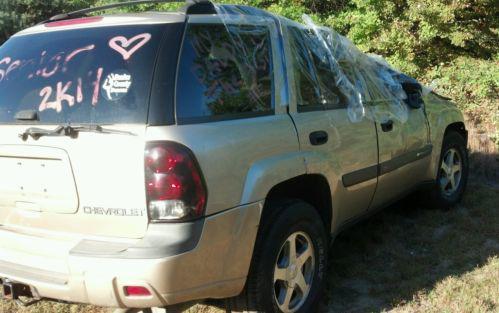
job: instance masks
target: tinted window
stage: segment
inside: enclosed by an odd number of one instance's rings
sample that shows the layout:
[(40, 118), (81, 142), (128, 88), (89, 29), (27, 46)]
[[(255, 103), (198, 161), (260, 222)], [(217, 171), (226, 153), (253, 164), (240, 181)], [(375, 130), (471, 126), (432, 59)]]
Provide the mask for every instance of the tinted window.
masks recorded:
[(195, 118), (205, 117), (226, 118), (251, 116), (251, 114), (272, 112), (273, 103), (272, 93), (273, 85), (272, 55), (269, 30), (266, 26), (228, 26), (229, 31), (224, 24), (190, 24), (188, 27), (181, 56), (177, 85), (177, 103), (176, 110), (178, 119), (186, 121)]
[(329, 53), (325, 47), (318, 39), (315, 34), (310, 31), (289, 26), (288, 30), (295, 83), (295, 88), (297, 96), (298, 110), (333, 108), (338, 107), (342, 102), (341, 94), (335, 84), (336, 80), (336, 76), (330, 63)]
[(158, 46), (162, 36), (162, 26), (154, 25), (136, 25), (49, 32), (37, 34), (14, 37), (0, 48), (0, 123), (15, 123), (14, 115), (21, 110), (37, 110), (42, 124), (89, 123), (109, 124), (118, 123), (146, 123), (152, 74)]

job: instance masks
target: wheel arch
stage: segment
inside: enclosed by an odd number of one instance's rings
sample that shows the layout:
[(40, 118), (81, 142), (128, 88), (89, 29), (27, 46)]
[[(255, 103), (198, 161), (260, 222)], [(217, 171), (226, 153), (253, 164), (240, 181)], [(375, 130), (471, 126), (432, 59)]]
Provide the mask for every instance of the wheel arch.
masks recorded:
[(468, 139), (468, 132), (464, 123), (465, 122), (460, 121), (458, 122), (454, 122), (448, 125), (445, 130), (444, 135), (442, 139), (443, 140), (448, 133), (452, 131), (459, 133), (464, 138), (467, 143)]
[(272, 210), (271, 204), (275, 201), (287, 199), (294, 199), (303, 201), (313, 206), (321, 218), (324, 226), (327, 232), (331, 232), (331, 227), (333, 212), (331, 187), (326, 177), (320, 174), (304, 174), (279, 183), (272, 188), (270, 190), (266, 197), (264, 208), (262, 214), (262, 218), (272, 214), (271, 210)]

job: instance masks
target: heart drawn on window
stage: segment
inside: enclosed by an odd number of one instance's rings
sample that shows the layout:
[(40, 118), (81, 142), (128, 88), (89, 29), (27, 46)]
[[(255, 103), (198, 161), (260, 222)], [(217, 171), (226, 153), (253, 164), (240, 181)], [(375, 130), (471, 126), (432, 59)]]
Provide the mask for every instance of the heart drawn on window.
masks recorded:
[(148, 42), (151, 38), (151, 34), (147, 33), (143, 33), (135, 36), (129, 39), (123, 36), (118, 36), (113, 38), (109, 41), (109, 45), (112, 49), (116, 51), (122, 55), (124, 60), (129, 60), (131, 56)]

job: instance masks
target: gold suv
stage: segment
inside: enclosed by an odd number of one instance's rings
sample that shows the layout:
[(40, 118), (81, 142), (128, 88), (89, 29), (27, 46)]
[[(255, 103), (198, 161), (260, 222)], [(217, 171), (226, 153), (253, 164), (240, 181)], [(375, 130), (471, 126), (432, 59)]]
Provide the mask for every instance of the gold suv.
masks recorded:
[(330, 29), (319, 27), (306, 18), (303, 25), (252, 7), (213, 4), (207, 1), (195, 0), (177, 12), (166, 12), (94, 16), (90, 12), (109, 8), (90, 9), (59, 15), (15, 35), (0, 47), (0, 278), (4, 297), (27, 305), (45, 299), (129, 309), (167, 307), (204, 299), (224, 299), (228, 309), (273, 312), (313, 312), (325, 282), (328, 247), (339, 231), (423, 186), (427, 200), (443, 208), (459, 202), (465, 188), (468, 174), (467, 135), (462, 115), (451, 102), (420, 85), (417, 81), (389, 67), (381, 58), (361, 53), (353, 44)]

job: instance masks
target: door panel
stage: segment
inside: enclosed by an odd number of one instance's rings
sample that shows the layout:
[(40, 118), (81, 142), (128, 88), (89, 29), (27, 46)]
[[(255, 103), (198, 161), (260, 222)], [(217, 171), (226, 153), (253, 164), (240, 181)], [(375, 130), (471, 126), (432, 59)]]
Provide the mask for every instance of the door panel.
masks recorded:
[[(370, 207), (375, 209), (401, 196), (423, 181), (430, 160), (431, 148), (428, 137), (428, 128), (423, 109), (409, 109), (407, 121), (403, 122), (393, 119), (393, 126), (392, 130), (383, 130), (382, 126), (383, 122), (377, 122), (376, 125), (378, 133), (379, 149), (379, 161), (380, 159), (378, 186), (372, 203)], [(381, 111), (384, 108), (376, 108)], [(382, 121), (389, 120), (381, 118)]]
[[(376, 131), (374, 123), (366, 119), (358, 123), (349, 122), (347, 109), (336, 109), (333, 110), (291, 114), (298, 130), (301, 149), (310, 152), (306, 160), (307, 172), (327, 175), (334, 194), (333, 201), (333, 207), (339, 210), (333, 210), (335, 215), (334, 223), (338, 225), (347, 220), (365, 212), (375, 192), (377, 180), (376, 171), (378, 158), (377, 151)], [(328, 135), (328, 141), (321, 145), (311, 145), (309, 135), (317, 131), (325, 131)], [(355, 175), (354, 180), (348, 179)]]
[[(366, 212), (376, 189), (378, 156), (375, 124), (369, 120), (365, 119), (357, 123), (352, 123), (349, 118), (346, 99), (338, 89), (335, 84), (337, 74), (329, 58), (325, 58), (325, 46), (317, 42), (318, 38), (302, 26), (288, 21), (284, 28), (286, 57), (290, 90), (290, 114), (294, 121), (298, 132), (301, 150), (307, 152), (305, 159), (306, 168), (308, 173), (325, 175), (329, 182), (333, 196), (333, 219), (332, 224), (333, 230), (345, 221), (362, 214)], [(318, 143), (313, 136), (318, 134), (320, 138)], [(323, 137), (327, 133), (327, 142)]]
[(403, 130), (404, 134), (404, 138), (406, 145), (406, 151), (412, 151), (417, 150), (429, 144), (429, 134), (426, 117), (423, 108), (417, 109), (410, 109), (409, 113), (409, 117), (408, 121), (404, 125)]

